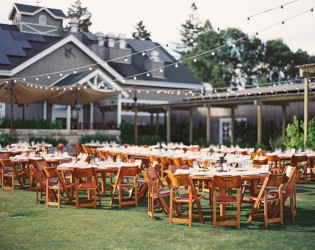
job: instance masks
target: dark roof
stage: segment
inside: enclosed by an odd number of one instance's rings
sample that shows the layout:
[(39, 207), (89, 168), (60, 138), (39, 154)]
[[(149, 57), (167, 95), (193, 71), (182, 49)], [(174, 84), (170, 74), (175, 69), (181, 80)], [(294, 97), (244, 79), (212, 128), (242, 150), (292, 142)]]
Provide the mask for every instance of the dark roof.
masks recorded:
[[(42, 8), (44, 7), (28, 5), (15, 3), (14, 5), (15, 5), (18, 10), (22, 12), (33, 13)], [(47, 8), (51, 13), (58, 17), (66, 18), (67, 17), (63, 12), (63, 11), (59, 9)], [(13, 17), (12, 16), (13, 11), (12, 10), (10, 17), (10, 21)]]
[(37, 34), (25, 33), (18, 31), (15, 25), (10, 25), (0, 24), (0, 69), (5, 70), (10, 70), (12, 69), (36, 55), (55, 43), (63, 38), (59, 38), (48, 36), (44, 36)]
[(64, 78), (60, 81), (55, 84), (54, 86), (65, 86), (72, 85), (77, 83), (83, 78), (91, 73), (91, 71), (83, 71), (85, 72), (80, 72), (76, 74), (72, 74)]

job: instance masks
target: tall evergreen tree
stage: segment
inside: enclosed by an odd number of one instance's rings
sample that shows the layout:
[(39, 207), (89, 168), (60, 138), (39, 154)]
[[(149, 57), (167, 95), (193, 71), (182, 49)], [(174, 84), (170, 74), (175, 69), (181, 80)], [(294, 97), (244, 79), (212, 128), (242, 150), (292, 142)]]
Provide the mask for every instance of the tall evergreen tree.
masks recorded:
[(191, 49), (194, 47), (196, 39), (200, 34), (200, 33), (206, 29), (212, 28), (210, 23), (209, 20), (206, 21), (205, 26), (202, 26), (199, 17), (197, 10), (198, 9), (195, 3), (192, 3), (191, 8), (191, 13), (188, 18), (181, 26), (180, 35), (181, 33), (181, 40), (182, 44), (178, 46), (177, 47), (177, 52), (181, 53), (185, 53), (186, 51)]
[(72, 7), (68, 8), (68, 16), (75, 16), (78, 18), (79, 22), (79, 32), (89, 32), (89, 26), (93, 25), (92, 24), (91, 19), (92, 15), (88, 9), (86, 8), (88, 7), (82, 7), (81, 2), (81, 0), (77, 0), (70, 6)]
[(143, 21), (139, 21), (141, 22), (138, 22), (136, 26), (133, 26), (136, 28), (136, 32), (134, 32), (132, 33), (132, 37), (136, 39), (147, 40), (151, 41), (151, 32), (148, 32), (146, 29), (145, 24), (144, 26)]

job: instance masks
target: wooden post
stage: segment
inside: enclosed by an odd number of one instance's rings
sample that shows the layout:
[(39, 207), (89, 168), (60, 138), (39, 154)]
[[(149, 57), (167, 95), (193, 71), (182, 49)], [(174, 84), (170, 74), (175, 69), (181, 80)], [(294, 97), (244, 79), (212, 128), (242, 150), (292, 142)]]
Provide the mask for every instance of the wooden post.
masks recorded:
[(235, 111), (234, 107), (231, 107), (231, 143), (233, 146), (234, 142), (234, 127), (235, 115)]
[(286, 112), (286, 104), (283, 104), (282, 107), (282, 137), (284, 140), (286, 133), (286, 125), (287, 121)]
[(102, 126), (101, 124), (102, 129), (105, 129), (105, 111), (104, 110), (100, 111), (102, 112)]
[(94, 121), (92, 120), (94, 120), (93, 113), (94, 112), (93, 109), (93, 103), (90, 103), (90, 124), (89, 129), (92, 130), (93, 130)]
[(192, 107), (189, 111), (190, 115), (189, 130), (189, 143), (192, 144), (193, 140), (193, 109)]
[(135, 112), (134, 121), (134, 134), (135, 140), (134, 144), (137, 145), (137, 138), (138, 134), (137, 123), (137, 102), (136, 87), (134, 90), (134, 107), (135, 111), (133, 112)]
[(171, 120), (170, 116), (171, 110), (168, 106), (167, 108), (166, 115), (166, 137), (167, 143), (170, 143), (171, 141)]
[(207, 122), (206, 127), (206, 134), (207, 142), (210, 142), (211, 138), (211, 105), (208, 105), (207, 108), (207, 119), (206, 124)]
[(262, 106), (260, 102), (258, 102), (257, 105), (257, 142), (258, 146), (261, 146), (262, 142), (262, 112), (261, 110)]
[(151, 112), (150, 116), (151, 114), (150, 119), (150, 125), (153, 126), (153, 112)]
[(159, 133), (159, 112), (157, 112), (156, 115), (156, 135), (160, 134)]
[(23, 104), (22, 109), (22, 128), (25, 129), (25, 123), (24, 125), (25, 117), (25, 104)]
[(79, 104), (79, 89), (77, 86), (76, 90), (76, 94), (77, 108), (77, 130), (81, 129), (79, 127), (80, 124), (79, 123), (79, 115), (80, 111)]
[(13, 128), (13, 97), (14, 99), (13, 90), (13, 81), (12, 79), (10, 83), (11, 87), (11, 110), (10, 117), (11, 115), (10, 130), (11, 135), (13, 131), (12, 132)]
[(304, 79), (304, 146), (306, 149), (307, 139), (308, 121), (309, 105), (309, 79), (310, 78), (306, 77)]

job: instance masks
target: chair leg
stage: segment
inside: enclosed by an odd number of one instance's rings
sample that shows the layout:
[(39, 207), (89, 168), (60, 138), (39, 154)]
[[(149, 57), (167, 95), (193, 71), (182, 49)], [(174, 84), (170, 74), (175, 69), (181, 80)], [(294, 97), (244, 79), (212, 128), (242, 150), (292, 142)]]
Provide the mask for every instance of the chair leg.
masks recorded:
[(268, 205), (266, 195), (265, 193), (264, 202), (264, 216), (265, 226), (267, 229), (268, 225)]
[(173, 221), (173, 208), (174, 204), (172, 203), (174, 203), (173, 198), (173, 190), (171, 190), (170, 199), (170, 204), (169, 219), (169, 224), (172, 225)]

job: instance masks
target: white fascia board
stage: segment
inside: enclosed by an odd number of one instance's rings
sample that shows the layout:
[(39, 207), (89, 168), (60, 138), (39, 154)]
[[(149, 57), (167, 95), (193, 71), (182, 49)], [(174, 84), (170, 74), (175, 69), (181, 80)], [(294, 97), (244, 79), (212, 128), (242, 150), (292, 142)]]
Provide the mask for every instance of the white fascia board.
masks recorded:
[(161, 87), (169, 88), (188, 89), (195, 89), (199, 90), (203, 89), (203, 88), (202, 84), (183, 83), (171, 82), (150, 81), (141, 80), (126, 80), (124, 84), (140, 86), (145, 86), (158, 88)]
[[(168, 101), (151, 100), (147, 100), (141, 99), (136, 101), (138, 102), (136, 103), (152, 104), (167, 104), (170, 102)], [(134, 100), (132, 99), (121, 99), (121, 102), (124, 103), (134, 103)]]
[(15, 8), (16, 12), (20, 13), (24, 15), (33, 16), (40, 12), (40, 11), (44, 10), (50, 15), (54, 18), (57, 19), (66, 19), (66, 17), (62, 17), (54, 15), (48, 8), (44, 7), (39, 8), (39, 9), (34, 12), (30, 13), (32, 12), (27, 12), (19, 11), (15, 4), (14, 4), (12, 9), (9, 14), (9, 21), (11, 15)]
[[(84, 52), (91, 58), (96, 62), (103, 68), (115, 77), (117, 80), (122, 81), (123, 79), (124, 78), (111, 67), (106, 63), (92, 51), (87, 47), (80, 41), (75, 37), (73, 35), (69, 35), (40, 53), (34, 56), (28, 60), (11, 70), (0, 70), (0, 75), (7, 76), (12, 76), (16, 74), (34, 63), (39, 60), (56, 50), (69, 42), (73, 43)], [(65, 71), (67, 70), (66, 68)]]

